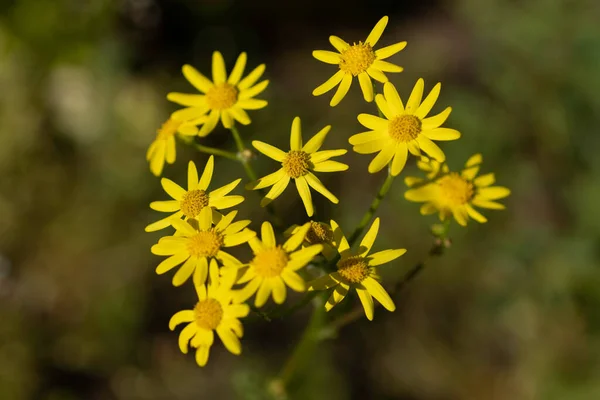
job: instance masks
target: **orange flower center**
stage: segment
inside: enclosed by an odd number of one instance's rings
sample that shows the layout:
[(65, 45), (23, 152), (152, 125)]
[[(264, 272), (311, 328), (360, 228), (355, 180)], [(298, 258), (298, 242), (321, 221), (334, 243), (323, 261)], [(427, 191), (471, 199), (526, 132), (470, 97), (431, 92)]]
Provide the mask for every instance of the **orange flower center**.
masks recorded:
[(472, 199), (474, 192), (473, 184), (463, 178), (457, 173), (450, 173), (437, 181), (442, 193), (442, 198), (444, 202), (448, 203), (449, 206), (458, 206), (466, 204)]
[(213, 229), (206, 231), (201, 231), (189, 238), (188, 247), (188, 251), (192, 256), (201, 257), (212, 257), (216, 256), (223, 244), (223, 237)]
[(180, 206), (181, 210), (186, 217), (190, 218), (194, 218), (199, 215), (201, 210), (209, 204), (209, 195), (203, 190), (192, 190), (185, 193), (181, 199)]
[(195, 323), (201, 328), (209, 330), (213, 330), (217, 328), (221, 321), (223, 316), (223, 309), (221, 305), (217, 300), (210, 298), (206, 299), (197, 303), (194, 309)]
[(420, 119), (413, 115), (400, 115), (389, 121), (388, 128), (388, 132), (390, 137), (399, 142), (406, 143), (416, 139), (421, 132), (422, 124)]
[(339, 65), (340, 69), (347, 73), (351, 73), (354, 77), (364, 72), (372, 65), (376, 58), (375, 54), (370, 44), (359, 42), (358, 44), (354, 44), (341, 52), (341, 59)]
[(342, 260), (337, 264), (339, 274), (348, 281), (352, 283), (359, 283), (369, 276), (370, 270), (368, 264), (364, 258), (359, 256), (354, 256)]
[(308, 231), (305, 239), (311, 244), (330, 243), (333, 238), (333, 233), (329, 227), (323, 223), (312, 221), (310, 223), (310, 228)]
[(221, 83), (214, 86), (207, 91), (206, 96), (206, 100), (209, 107), (214, 110), (221, 110), (231, 108), (237, 101), (238, 95), (238, 91), (234, 86), (227, 83)]
[(303, 151), (291, 150), (287, 154), (282, 163), (283, 168), (287, 175), (294, 179), (305, 175), (309, 172), (310, 164), (310, 155)]
[(258, 276), (265, 278), (280, 276), (283, 270), (287, 264), (289, 259), (287, 253), (279, 245), (276, 248), (264, 250), (255, 255), (254, 259), (251, 261), (251, 265)]

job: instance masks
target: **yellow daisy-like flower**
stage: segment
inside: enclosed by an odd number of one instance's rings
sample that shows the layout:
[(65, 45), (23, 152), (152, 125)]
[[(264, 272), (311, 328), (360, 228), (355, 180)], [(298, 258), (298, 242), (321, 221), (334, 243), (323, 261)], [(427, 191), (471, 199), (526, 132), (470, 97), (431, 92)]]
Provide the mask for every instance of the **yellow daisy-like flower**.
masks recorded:
[(198, 132), (197, 126), (205, 122), (206, 117), (201, 117), (193, 120), (184, 122), (175, 120), (170, 118), (158, 129), (156, 137), (149, 147), (146, 156), (147, 161), (149, 161), (151, 172), (156, 176), (161, 176), (165, 162), (171, 164), (175, 163), (176, 158), (176, 150), (175, 135), (180, 134), (184, 136), (196, 136)]
[(316, 255), (322, 251), (322, 245), (314, 245), (298, 250), (302, 243), (311, 225), (306, 224), (287, 240), (283, 245), (277, 245), (272, 225), (268, 222), (263, 222), (261, 229), (261, 239), (254, 237), (248, 242), (254, 254), (254, 258), (244, 267), (243, 273), (237, 281), (238, 284), (248, 283), (245, 287), (239, 290), (234, 298), (242, 303), (256, 293), (255, 306), (260, 307), (266, 303), (271, 294), (276, 304), (282, 304), (287, 297), (286, 285), (295, 291), (302, 292), (306, 290), (305, 280), (296, 272), (308, 264)]
[(344, 154), (348, 151), (344, 149), (319, 151), (331, 127), (329, 125), (322, 129), (304, 145), (301, 132), (301, 123), (299, 117), (295, 117), (291, 128), (290, 149), (287, 153), (266, 143), (259, 141), (253, 141), (252, 145), (259, 151), (268, 157), (281, 163), (282, 167), (277, 171), (247, 185), (248, 189), (257, 190), (273, 186), (261, 202), (261, 206), (265, 206), (278, 197), (288, 186), (290, 179), (294, 179), (296, 186), (309, 217), (313, 215), (314, 211), (311, 194), (309, 186), (324, 196), (336, 205), (339, 201), (312, 172), (331, 172), (344, 171), (348, 169), (348, 165), (329, 159)]
[(250, 310), (249, 305), (232, 303), (232, 292), (230, 286), (219, 282), (216, 274), (214, 282), (207, 286), (199, 284), (195, 285), (199, 301), (193, 309), (180, 311), (173, 315), (169, 323), (170, 330), (174, 330), (176, 326), (182, 323), (188, 323), (179, 335), (179, 347), (183, 354), (187, 354), (189, 344), (197, 350), (195, 356), (197, 364), (201, 367), (205, 366), (209, 357), (209, 352), (214, 340), (215, 331), (225, 346), (227, 350), (236, 355), (241, 354), (241, 344), (239, 339), (243, 336), (243, 326), (239, 319), (247, 316)]
[(334, 289), (325, 306), (327, 312), (344, 299), (350, 289), (355, 289), (363, 306), (366, 316), (369, 320), (373, 320), (374, 308), (373, 296), (389, 311), (395, 311), (395, 305), (392, 299), (378, 281), (377, 267), (394, 260), (405, 253), (406, 249), (385, 250), (369, 255), (371, 249), (377, 236), (380, 220), (376, 218), (361, 242), (357, 254), (351, 251), (348, 242), (339, 226), (335, 222), (331, 221), (336, 242), (339, 243), (338, 250), (341, 256), (337, 264), (337, 271), (329, 274), (310, 282), (308, 290), (317, 290)]
[(177, 218), (171, 222), (177, 231), (177, 235), (163, 237), (151, 248), (151, 252), (156, 255), (169, 257), (161, 262), (156, 269), (157, 274), (163, 274), (183, 263), (173, 278), (173, 286), (180, 286), (194, 274), (194, 282), (204, 284), (207, 278), (209, 269), (209, 261), (211, 269), (217, 267), (217, 260), (224, 266), (240, 266), (241, 262), (222, 249), (232, 247), (245, 243), (257, 234), (245, 228), (250, 224), (250, 220), (233, 221), (238, 211), (232, 211), (226, 215), (213, 227), (212, 220), (212, 210), (206, 206), (200, 213), (197, 223), (198, 229), (194, 228), (191, 224)]
[(340, 38), (335, 36), (330, 36), (329, 40), (332, 45), (339, 53), (321, 50), (313, 51), (313, 57), (322, 62), (339, 66), (339, 71), (324, 83), (315, 89), (312, 94), (317, 97), (329, 91), (339, 84), (338, 88), (330, 103), (332, 107), (340, 103), (350, 89), (353, 78), (357, 76), (364, 98), (368, 102), (373, 101), (374, 92), (371, 78), (383, 83), (389, 81), (384, 72), (398, 73), (403, 71), (402, 67), (383, 60), (401, 51), (407, 45), (405, 41), (388, 46), (375, 51), (373, 49), (381, 36), (388, 22), (388, 17), (384, 16), (375, 26), (364, 42), (355, 43), (351, 45)]
[(186, 190), (174, 182), (166, 178), (161, 178), (161, 184), (166, 193), (173, 198), (172, 200), (151, 202), (150, 207), (155, 211), (174, 213), (167, 217), (148, 225), (145, 229), (148, 233), (166, 228), (171, 225), (173, 218), (197, 218), (204, 207), (210, 207), (213, 211), (213, 221), (217, 222), (221, 215), (214, 210), (226, 209), (238, 205), (244, 201), (244, 197), (237, 195), (227, 196), (239, 183), (241, 179), (236, 180), (227, 185), (209, 192), (207, 191), (211, 181), (214, 169), (214, 157), (211, 155), (199, 180), (198, 176), (198, 172), (195, 164), (190, 160), (188, 167), (188, 189)]
[(230, 129), (233, 125), (235, 120), (246, 126), (252, 122), (245, 110), (254, 110), (263, 108), (268, 104), (266, 100), (253, 99), (259, 94), (264, 91), (269, 83), (268, 79), (256, 84), (265, 70), (265, 65), (261, 64), (242, 80), (242, 76), (246, 65), (247, 57), (246, 53), (241, 53), (236, 62), (228, 78), (224, 60), (220, 52), (214, 51), (212, 59), (212, 69), (213, 81), (211, 81), (190, 65), (183, 65), (182, 72), (185, 77), (201, 94), (188, 94), (171, 92), (167, 96), (168, 100), (187, 107), (173, 113), (172, 118), (184, 121), (197, 118), (209, 112), (208, 118), (198, 133), (199, 136), (204, 137), (213, 131), (220, 119), (225, 128)]
[[(327, 260), (332, 260), (337, 254), (337, 245), (335, 242), (333, 232), (331, 225), (323, 222), (313, 221), (309, 221), (310, 227), (304, 239), (303, 246), (307, 247), (315, 244), (319, 244), (323, 246), (322, 253)], [(290, 237), (300, 231), (305, 226), (293, 225), (284, 232), (284, 236)]]
[(378, 172), (391, 162), (391, 172), (393, 176), (399, 175), (405, 165), (409, 151), (416, 156), (421, 156), (421, 150), (440, 162), (445, 161), (445, 154), (432, 140), (445, 141), (458, 139), (461, 135), (457, 130), (440, 127), (446, 120), (451, 112), (451, 107), (447, 107), (443, 112), (429, 118), (425, 118), (436, 102), (440, 92), (441, 84), (437, 83), (427, 97), (422, 101), (424, 86), (424, 80), (419, 78), (404, 108), (404, 106), (395, 87), (389, 82), (384, 85), (384, 95), (378, 94), (376, 98), (377, 105), (386, 118), (381, 118), (377, 116), (368, 114), (360, 114), (357, 120), (371, 131), (357, 134), (350, 137), (349, 141), (353, 146), (354, 151), (361, 154), (369, 154), (379, 152), (369, 165), (368, 169), (370, 173)]
[(494, 201), (510, 196), (509, 188), (498, 186), (492, 186), (495, 182), (495, 177), (493, 173), (477, 176), (482, 162), (482, 154), (476, 154), (470, 157), (461, 173), (451, 172), (442, 175), (433, 181), (417, 188), (409, 189), (405, 194), (405, 198), (410, 201), (426, 203), (420, 209), (421, 214), (425, 215), (439, 212), (440, 220), (446, 220), (451, 214), (461, 226), (466, 226), (469, 217), (481, 223), (487, 222), (486, 218), (476, 210), (473, 206), (491, 209), (505, 209), (504, 205)]

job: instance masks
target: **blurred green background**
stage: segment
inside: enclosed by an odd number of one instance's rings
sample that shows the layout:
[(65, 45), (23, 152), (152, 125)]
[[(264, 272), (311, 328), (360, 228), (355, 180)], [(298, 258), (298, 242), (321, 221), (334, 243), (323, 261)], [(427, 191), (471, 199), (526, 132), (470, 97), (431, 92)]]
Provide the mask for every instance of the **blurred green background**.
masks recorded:
[[(363, 40), (381, 15), (391, 16), (381, 46), (407, 39), (409, 47), (391, 59), (406, 69), (391, 78), (405, 98), (418, 77), (425, 77), (427, 91), (438, 81), (444, 82), (436, 110), (454, 107), (447, 125), (463, 131), (461, 140), (442, 144), (451, 166), (458, 169), (472, 152), (484, 153), (483, 171), (496, 172), (498, 183), (513, 189), (505, 211), (485, 211), (490, 221), (482, 226), (472, 221), (466, 230), (453, 225), (454, 246), (443, 257), (434, 260), (408, 288), (394, 297), (399, 308), (394, 314), (378, 309), (373, 323), (363, 319), (345, 327), (336, 340), (323, 341), (288, 389), (291, 399), (401, 399), (405, 400), (560, 399), (600, 399), (600, 116), (600, 3), (594, 0), (328, 1), (293, 2), (224, 0), (3, 0), (0, 4), (0, 400), (143, 399), (268, 399), (265, 387), (278, 372), (306, 324), (310, 307), (286, 320), (269, 323), (253, 317), (246, 320), (242, 357), (234, 357), (217, 342), (207, 368), (200, 369), (177, 349), (177, 334), (168, 331), (169, 316), (195, 302), (192, 287), (172, 288), (171, 275), (155, 276), (158, 260), (148, 250), (161, 234), (145, 234), (143, 226), (159, 217), (147, 205), (166, 196), (148, 169), (144, 153), (161, 123), (176, 107), (165, 100), (167, 91), (191, 91), (179, 69), (189, 62), (208, 75), (212, 50), (221, 50), (230, 69), (240, 51), (249, 52), (249, 69), (265, 61), (271, 83), (263, 97), (270, 101), (268, 108), (251, 113), (252, 125), (240, 129), (247, 140), (258, 139), (286, 147), (292, 118), (301, 115), (306, 138), (328, 123), (334, 125), (326, 146), (348, 148), (347, 137), (363, 130), (356, 120), (358, 112), (374, 112), (374, 106), (363, 102), (357, 83), (338, 108), (328, 107), (329, 95), (313, 98), (310, 92), (335, 70), (311, 58), (312, 49), (330, 49), (326, 38), (332, 33), (351, 41)], [(404, 185), (399, 178), (380, 210), (382, 229), (375, 249), (406, 246), (408, 253), (382, 271), (390, 285), (424, 257), (432, 242), (427, 230), (436, 217), (420, 217), (417, 205), (403, 200)], [(337, 207), (317, 197), (317, 217), (334, 218), (349, 232), (359, 220), (385, 176), (367, 174), (368, 157), (350, 153), (343, 159), (352, 166), (348, 173), (324, 174), (323, 180), (342, 200)], [(298, 195), (290, 190), (274, 204), (290, 224), (305, 221)], [(165, 175), (183, 183), (188, 159), (204, 164), (206, 156), (179, 146), (177, 164), (165, 168)], [(243, 176), (241, 165), (218, 159), (214, 187)], [(248, 192), (239, 216), (253, 219), (255, 230), (267, 216), (258, 206), (258, 197)], [(230, 135), (221, 126), (203, 143), (233, 150)], [(255, 162), (259, 175), (271, 172), (275, 165), (261, 157)], [(413, 159), (402, 176), (416, 172)]]

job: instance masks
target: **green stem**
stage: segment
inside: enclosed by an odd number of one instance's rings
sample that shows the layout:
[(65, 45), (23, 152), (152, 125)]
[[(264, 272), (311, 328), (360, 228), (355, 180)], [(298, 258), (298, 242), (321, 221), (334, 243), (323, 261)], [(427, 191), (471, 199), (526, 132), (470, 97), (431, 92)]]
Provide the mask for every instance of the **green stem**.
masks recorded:
[(217, 156), (219, 156), (236, 161), (238, 161), (238, 158), (235, 153), (234, 153), (216, 148), (211, 147), (198, 144), (199, 143), (192, 142), (190, 145), (200, 152)]
[(322, 296), (316, 298), (321, 300), (315, 306), (310, 320), (293, 352), (284, 365), (278, 379), (284, 388), (288, 386), (294, 374), (310, 357), (319, 338), (318, 334), (321, 330), (322, 325), (325, 320), (325, 308), (323, 302)]
[(386, 195), (390, 189), (392, 185), (394, 178), (389, 171), (387, 176), (371, 204), (369, 208), (353, 232), (348, 241), (350, 246), (352, 246), (360, 236), (372, 218), (374, 214), (377, 210), (382, 200)]

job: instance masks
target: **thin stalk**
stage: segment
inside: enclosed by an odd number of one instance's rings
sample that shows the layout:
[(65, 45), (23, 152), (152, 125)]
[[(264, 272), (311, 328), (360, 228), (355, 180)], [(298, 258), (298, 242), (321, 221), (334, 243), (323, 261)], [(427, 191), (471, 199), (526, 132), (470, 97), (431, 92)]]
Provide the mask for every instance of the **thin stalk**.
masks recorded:
[(349, 245), (352, 246), (360, 236), (368, 224), (379, 207), (382, 200), (387, 194), (391, 187), (395, 177), (388, 171), (388, 175), (377, 193), (369, 208), (349, 238)]
[(231, 160), (238, 161), (238, 158), (235, 153), (234, 153), (216, 148), (211, 147), (198, 144), (198, 143), (193, 142), (189, 144), (200, 152), (217, 156), (220, 156)]

